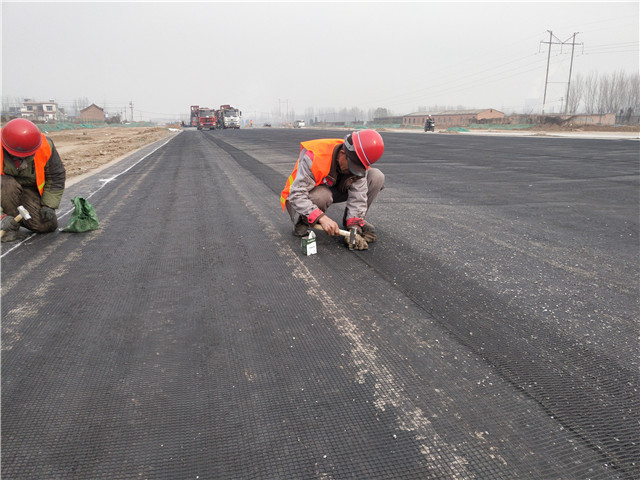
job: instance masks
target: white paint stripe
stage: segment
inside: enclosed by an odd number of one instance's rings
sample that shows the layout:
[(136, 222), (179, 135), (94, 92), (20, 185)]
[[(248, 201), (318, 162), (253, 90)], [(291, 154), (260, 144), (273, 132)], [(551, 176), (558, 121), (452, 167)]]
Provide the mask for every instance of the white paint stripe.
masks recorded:
[[(219, 166), (224, 169), (229, 183), (236, 191), (237, 197), (256, 218), (264, 234), (276, 248), (276, 253), (291, 271), (291, 275), (306, 287), (306, 293), (323, 305), (323, 313), (332, 319), (338, 331), (351, 345), (351, 360), (357, 369), (356, 380), (363, 384), (368, 376), (373, 377), (374, 406), (382, 411), (390, 407), (394, 408), (398, 429), (412, 434), (420, 446), (420, 451), (439, 478), (447, 478), (451, 480), (472, 479), (477, 477), (467, 468), (468, 460), (458, 453), (459, 449), (442, 438), (422, 410), (415, 405), (400, 383), (379, 357), (377, 347), (370, 343), (354, 322), (344, 315), (343, 310), (322, 287), (300, 257), (292, 251), (289, 240), (285, 240), (282, 233), (271, 224), (266, 218), (263, 205), (257, 206), (246, 192), (255, 191), (261, 186), (256, 186), (256, 190), (238, 184), (236, 175), (227, 170), (222, 158), (229, 156), (221, 151), (216, 153)], [(247, 177), (242, 177), (247, 182)]]
[[(165, 142), (157, 147), (124, 170), (108, 179), (102, 179), (98, 180), (103, 184), (92, 192), (83, 198), (88, 199), (103, 188), (109, 183), (130, 170), (148, 157), (167, 144), (177, 136), (177, 135), (171, 137)], [(2, 258), (13, 251), (36, 235), (36, 233), (32, 233), (26, 237), (26, 238), (14, 245), (9, 249), (3, 252), (0, 258)], [(59, 216), (58, 219), (60, 219), (74, 211), (73, 207)]]

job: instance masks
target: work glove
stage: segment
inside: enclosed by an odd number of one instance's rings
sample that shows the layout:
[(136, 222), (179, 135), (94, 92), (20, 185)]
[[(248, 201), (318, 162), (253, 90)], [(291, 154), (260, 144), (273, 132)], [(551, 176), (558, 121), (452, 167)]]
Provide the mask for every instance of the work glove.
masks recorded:
[(373, 242), (377, 239), (377, 235), (375, 227), (370, 223), (365, 221), (364, 224), (361, 229), (363, 238), (369, 243)]
[[(356, 238), (355, 242), (354, 249), (359, 250), (364, 250), (368, 249), (368, 244), (366, 240), (360, 235), (356, 233)], [(343, 237), (346, 245), (350, 247), (350, 241), (349, 237)]]
[(19, 229), (19, 225), (14, 219), (14, 218), (8, 215), (4, 214), (1, 218), (0, 225), (0, 230), (7, 232), (14, 230), (18, 230)]
[(363, 219), (357, 217), (353, 217), (346, 220), (346, 225), (347, 229), (350, 229), (356, 225), (358, 234), (362, 235), (362, 236), (366, 242), (374, 242), (377, 238), (376, 229), (371, 223), (367, 222)]
[(57, 219), (57, 216), (54, 209), (45, 206), (41, 208), (39, 212), (41, 219), (45, 222), (51, 222)]

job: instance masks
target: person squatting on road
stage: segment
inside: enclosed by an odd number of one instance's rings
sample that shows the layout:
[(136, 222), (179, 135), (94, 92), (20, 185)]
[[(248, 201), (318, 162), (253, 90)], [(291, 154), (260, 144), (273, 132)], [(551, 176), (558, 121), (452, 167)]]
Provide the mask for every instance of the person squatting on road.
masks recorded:
[[(58, 226), (57, 216), (55, 210), (59, 207), (65, 187), (66, 171), (53, 142), (42, 133), (35, 124), (25, 119), (13, 119), (0, 132), (2, 149), (0, 157), (1, 199), (2, 214), (1, 229), (5, 232), (1, 242), (9, 242), (17, 240), (20, 225), (36, 233), (54, 232)], [(18, 214), (18, 208), (21, 204), (32, 215), (30, 220), (23, 220), (18, 224), (14, 219)]]
[(319, 224), (327, 235), (338, 235), (339, 225), (324, 213), (332, 203), (346, 202), (343, 218), (343, 227), (347, 229), (357, 226), (358, 234), (355, 248), (359, 250), (367, 249), (369, 244), (377, 239), (375, 227), (365, 220), (366, 213), (378, 194), (384, 187), (384, 174), (378, 169), (370, 166), (382, 157), (384, 150), (383, 138), (374, 130), (363, 130), (351, 133), (343, 139), (318, 139), (301, 143), (301, 151), (295, 167), (287, 181), (280, 198), (283, 210), (287, 210), (294, 225), (293, 234), (297, 236), (304, 236), (312, 225)]

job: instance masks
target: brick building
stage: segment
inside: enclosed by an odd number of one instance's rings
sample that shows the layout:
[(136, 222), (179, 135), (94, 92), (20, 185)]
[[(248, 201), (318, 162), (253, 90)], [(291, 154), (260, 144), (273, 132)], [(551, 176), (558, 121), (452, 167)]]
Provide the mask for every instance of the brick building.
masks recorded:
[(423, 112), (411, 113), (403, 116), (402, 126), (414, 126), (423, 127), (429, 114), (434, 120), (437, 127), (444, 128), (456, 126), (463, 126), (475, 123), (480, 123), (494, 121), (499, 121), (505, 118), (505, 113), (492, 109), (485, 109), (481, 110), (469, 110), (430, 112)]
[(100, 107), (92, 103), (91, 105), (80, 111), (80, 122), (85, 123), (101, 123), (105, 122), (105, 117), (104, 110)]

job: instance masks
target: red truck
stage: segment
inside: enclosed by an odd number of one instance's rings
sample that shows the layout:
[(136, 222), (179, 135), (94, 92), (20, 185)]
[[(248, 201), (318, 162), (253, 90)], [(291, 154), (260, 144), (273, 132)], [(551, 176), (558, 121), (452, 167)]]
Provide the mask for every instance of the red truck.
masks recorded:
[(196, 105), (192, 105), (191, 107), (190, 126), (195, 126), (198, 130), (209, 129), (215, 129), (217, 125), (215, 114), (213, 110), (206, 107), (200, 107)]

